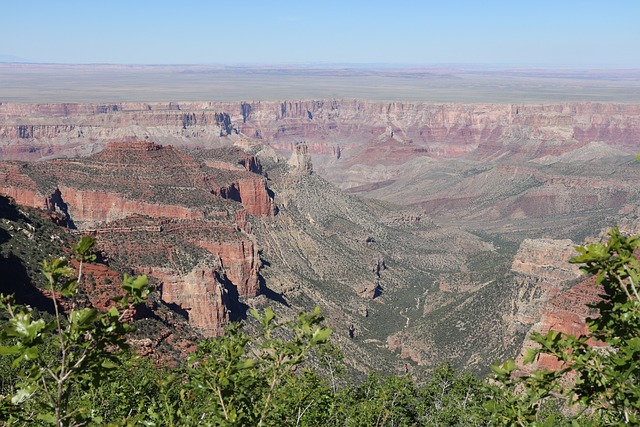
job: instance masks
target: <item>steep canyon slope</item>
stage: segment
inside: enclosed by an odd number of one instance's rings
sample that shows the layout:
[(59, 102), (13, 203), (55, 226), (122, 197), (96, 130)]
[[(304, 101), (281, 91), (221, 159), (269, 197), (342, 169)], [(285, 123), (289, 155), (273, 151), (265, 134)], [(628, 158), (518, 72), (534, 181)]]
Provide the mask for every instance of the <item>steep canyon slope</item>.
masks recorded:
[[(288, 153), (294, 144), (304, 140), (313, 159), (315, 171), (345, 191), (396, 203), (420, 206), (437, 220), (446, 222), (453, 217), (465, 221), (467, 226), (487, 226), (487, 220), (509, 220), (518, 229), (536, 229), (541, 236), (553, 237), (569, 227), (570, 231), (561, 237), (586, 233), (588, 229), (569, 224), (576, 215), (582, 224), (589, 221), (584, 212), (601, 221), (621, 207), (631, 210), (637, 195), (637, 170), (632, 163), (640, 136), (640, 105), (584, 102), (557, 104), (439, 104), (391, 102), (385, 103), (354, 100), (305, 100), (299, 101), (220, 103), (207, 102), (82, 104), (0, 104), (0, 158), (25, 160), (93, 153), (101, 149), (108, 140), (130, 137), (183, 147), (213, 147), (234, 144), (267, 144), (280, 153)], [(551, 216), (558, 218), (557, 222), (542, 220)]]
[[(289, 163), (273, 156), (272, 149), (256, 146), (250, 155), (235, 147), (189, 152), (144, 141), (127, 140), (109, 143), (102, 152), (85, 158), (61, 159), (31, 163), (5, 162), (0, 166), (1, 192), (26, 205), (47, 209), (59, 222), (97, 236), (102, 250), (116, 263), (158, 278), (162, 300), (207, 336), (219, 334), (227, 321), (243, 317), (247, 306), (276, 306), (277, 311), (291, 315), (319, 304), (323, 308), (354, 369), (377, 367), (405, 368), (397, 362), (395, 348), (387, 346), (388, 337), (414, 324), (431, 321), (422, 315), (456, 296), (443, 297), (438, 287), (439, 278), (475, 270), (479, 273), (471, 282), (492, 274), (493, 265), (472, 263), (476, 258), (501, 258), (503, 263), (510, 258), (498, 255), (492, 242), (462, 230), (437, 227), (419, 210), (347, 195), (311, 171), (308, 152), (297, 146)], [(508, 346), (489, 345), (475, 351), (477, 362), (513, 353), (517, 337), (512, 337)], [(436, 344), (431, 353), (436, 361), (447, 358), (464, 366), (470, 361), (467, 353), (447, 354)], [(476, 342), (488, 334), (485, 329), (469, 329)], [(491, 316), (489, 305), (469, 314), (473, 316)], [(508, 325), (501, 321), (492, 328), (507, 334)], [(506, 304), (510, 294), (506, 294), (496, 303)], [(255, 171), (269, 174), (269, 189), (265, 177)]]
[[(223, 323), (241, 316), (246, 306), (278, 305), (280, 310), (291, 314), (319, 303), (328, 314), (338, 341), (350, 350), (353, 365), (405, 367), (403, 363), (428, 364), (448, 358), (458, 365), (480, 367), (494, 360), (516, 354), (530, 328), (558, 312), (547, 301), (564, 308), (563, 295), (570, 297), (576, 273), (563, 266), (574, 244), (619, 221), (637, 229), (640, 173), (634, 160), (640, 138), (640, 104), (585, 103), (543, 105), (387, 103), (347, 100), (222, 103), (0, 104), (0, 158), (7, 160), (45, 160), (30, 163), (6, 162), (0, 166), (0, 189), (20, 203), (55, 210), (62, 221), (98, 235), (107, 251), (139, 270), (161, 278), (164, 297), (207, 334), (218, 334)], [(293, 152), (288, 164), (279, 155)]]

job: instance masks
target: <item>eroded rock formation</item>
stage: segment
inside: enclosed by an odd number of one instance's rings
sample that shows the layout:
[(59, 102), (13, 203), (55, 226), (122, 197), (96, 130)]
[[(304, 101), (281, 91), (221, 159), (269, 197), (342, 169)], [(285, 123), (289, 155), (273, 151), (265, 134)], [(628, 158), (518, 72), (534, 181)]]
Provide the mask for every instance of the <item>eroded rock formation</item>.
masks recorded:
[[(0, 190), (24, 204), (48, 208), (80, 228), (102, 234), (106, 244), (135, 267), (157, 275), (164, 283), (166, 301), (176, 304), (192, 322), (212, 334), (232, 315), (237, 298), (254, 295), (259, 290), (260, 249), (269, 267), (262, 270), (269, 283), (300, 304), (320, 303), (330, 311), (336, 329), (358, 345), (390, 349), (423, 365), (444, 357), (477, 364), (515, 354), (531, 325), (570, 325), (577, 332), (581, 313), (570, 311), (582, 299), (567, 282), (576, 278), (576, 269), (565, 262), (572, 252), (570, 238), (577, 242), (609, 223), (637, 214), (640, 176), (634, 160), (640, 133), (640, 104), (570, 103), (547, 105), (390, 103), (352, 100), (307, 100), (299, 101), (227, 103), (0, 104), (0, 158), (34, 160), (62, 155), (94, 155), (81, 159), (28, 164), (5, 163), (0, 166)], [(347, 191), (386, 202), (359, 201), (334, 189), (323, 177)], [(281, 218), (272, 218), (276, 209), (269, 187), (276, 183)], [(290, 168), (278, 163), (274, 153), (291, 153)], [(372, 269), (371, 260), (383, 255), (388, 270)], [(234, 144), (245, 148), (260, 144), (248, 154), (237, 149), (209, 150)], [(281, 172), (266, 172), (257, 159), (268, 159)], [(386, 201), (410, 206), (398, 210)], [(188, 155), (176, 147), (198, 149)], [(111, 140), (119, 141), (97, 154)], [(629, 229), (637, 228), (637, 220), (628, 223)], [(126, 136), (147, 142), (122, 140)], [(451, 225), (447, 231), (434, 224)]]
[(82, 231), (100, 235), (105, 248), (114, 255), (131, 262), (131, 266), (160, 278), (163, 282), (163, 300), (177, 305), (187, 312), (191, 323), (210, 335), (220, 333), (239, 297), (253, 297), (259, 294), (259, 269), (261, 265), (255, 240), (251, 234), (247, 215), (270, 216), (275, 215), (275, 205), (267, 187), (265, 177), (254, 172), (261, 172), (261, 164), (251, 156), (238, 156), (236, 150), (204, 153), (208, 159), (219, 158), (209, 164), (226, 164), (221, 168), (212, 167), (169, 146), (162, 146), (146, 141), (125, 140), (111, 143), (100, 154), (77, 160), (60, 160), (27, 164), (0, 163), (0, 193), (12, 197), (20, 204), (53, 210)]
[(513, 272), (521, 274), (543, 281), (551, 283), (560, 283), (576, 279), (582, 276), (582, 273), (577, 265), (568, 263), (569, 259), (576, 255), (575, 244), (569, 239), (560, 240), (544, 239), (525, 239), (521, 244), (512, 264), (511, 268)]
[(351, 156), (355, 146), (366, 144), (379, 153), (391, 144), (395, 147), (393, 155), (384, 161), (391, 162), (399, 156), (423, 156), (454, 157), (473, 152), (477, 156), (489, 159), (504, 155), (514, 158), (556, 156), (595, 141), (602, 141), (614, 147), (633, 148), (640, 137), (640, 105), (581, 102), (547, 105), (477, 104), (439, 104), (396, 102), (388, 103), (353, 100), (305, 100), (295, 101), (236, 103), (193, 102), (179, 103), (53, 104), (38, 105), (3, 103), (0, 107), (0, 138), (3, 158), (38, 158), (56, 152), (64, 152), (83, 144), (129, 136), (164, 141), (169, 138), (178, 143), (191, 140), (195, 143), (219, 141), (238, 135), (275, 144), (285, 151), (291, 143), (305, 139), (311, 153), (328, 155), (339, 159)]
[(162, 298), (165, 302), (176, 305), (185, 312), (189, 323), (198, 328), (206, 335), (220, 335), (223, 331), (223, 325), (229, 321), (229, 310), (228, 291), (217, 276), (215, 267), (209, 267), (200, 265), (195, 267), (186, 274), (167, 268), (154, 268), (150, 270), (151, 274), (162, 279)]
[(293, 145), (292, 149), (292, 153), (288, 163), (294, 173), (305, 175), (311, 174), (313, 170), (311, 159), (311, 157), (308, 150), (308, 146), (303, 143)]

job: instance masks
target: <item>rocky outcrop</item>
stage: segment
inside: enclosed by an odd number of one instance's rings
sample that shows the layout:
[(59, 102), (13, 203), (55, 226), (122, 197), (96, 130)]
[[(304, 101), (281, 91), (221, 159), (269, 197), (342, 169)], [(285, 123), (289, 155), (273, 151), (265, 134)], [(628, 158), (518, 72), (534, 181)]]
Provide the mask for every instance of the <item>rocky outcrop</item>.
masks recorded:
[(263, 216), (273, 216), (276, 211), (276, 207), (267, 187), (266, 179), (259, 179), (255, 177), (245, 179), (241, 179), (236, 182), (231, 183), (215, 191), (215, 193), (226, 199), (233, 200), (242, 203), (249, 214)]
[(313, 169), (311, 159), (308, 148), (309, 147), (305, 144), (302, 143), (293, 145), (292, 149), (292, 153), (290, 158), (288, 164), (291, 168), (292, 172), (297, 174), (304, 175), (308, 175), (312, 173)]
[(198, 266), (186, 274), (182, 274), (166, 268), (155, 268), (151, 270), (151, 274), (162, 279), (162, 298), (165, 302), (178, 305), (180, 309), (185, 312), (190, 324), (200, 329), (204, 335), (213, 336), (222, 335), (223, 327), (229, 320), (229, 312), (228, 308), (229, 302), (227, 297), (228, 291), (220, 281), (214, 268), (203, 266)]
[[(259, 279), (260, 260), (247, 215), (273, 216), (276, 209), (264, 176), (254, 173), (261, 170), (261, 165), (255, 158), (238, 151), (220, 151), (218, 164), (234, 165), (238, 168), (215, 168), (169, 146), (163, 146), (147, 141), (124, 140), (109, 144), (104, 151), (84, 159), (43, 162), (28, 164), (0, 163), (0, 193), (14, 198), (19, 203), (52, 211), (69, 225), (99, 236), (109, 253), (141, 271), (156, 275), (163, 283), (162, 299), (186, 312), (190, 322), (207, 334), (220, 333), (238, 299), (254, 297), (260, 292)], [(216, 158), (216, 152), (208, 154), (209, 158)]]
[(258, 295), (259, 291), (259, 277), (258, 273), (261, 265), (257, 247), (249, 238), (242, 238), (229, 242), (215, 242), (203, 240), (194, 243), (198, 246), (219, 257), (222, 269), (227, 277), (238, 289), (238, 294), (242, 297), (252, 297)]
[(542, 239), (525, 239), (521, 244), (512, 264), (511, 271), (542, 281), (556, 283), (572, 280), (581, 277), (582, 273), (577, 265), (568, 263), (569, 259), (577, 254), (574, 243), (570, 240), (566, 239), (562, 240)]
[[(530, 327), (522, 347), (522, 355), (526, 348), (537, 345), (529, 338), (532, 332), (546, 334), (550, 329), (576, 336), (589, 335), (586, 318), (593, 314), (593, 310), (587, 305), (596, 303), (600, 298), (601, 288), (594, 285), (594, 279), (585, 279), (576, 284), (576, 280), (585, 276), (576, 265), (567, 263), (569, 259), (577, 254), (571, 241), (567, 240), (534, 239), (526, 239), (521, 245), (512, 265), (512, 271), (518, 274), (517, 281), (520, 287), (519, 296), (515, 303), (517, 312), (516, 317), (517, 321)], [(528, 371), (537, 368), (556, 369), (560, 367), (557, 359), (543, 355), (536, 360), (534, 364), (523, 366), (521, 355), (518, 360), (519, 366)]]
[(514, 284), (517, 290), (512, 310), (513, 316), (511, 321), (530, 327), (539, 320), (541, 315), (548, 300), (554, 297), (567, 288), (569, 282), (583, 276), (577, 265), (567, 263), (569, 259), (576, 254), (573, 243), (569, 240), (533, 239), (524, 239), (512, 263), (511, 270), (515, 275)]
[(262, 265), (252, 236), (225, 222), (206, 220), (195, 221), (172, 219), (157, 219), (137, 216), (115, 221), (97, 229), (87, 231), (97, 234), (104, 249), (127, 266), (158, 278), (162, 284), (161, 295), (163, 300), (170, 304), (176, 304), (192, 324), (200, 329), (206, 335), (218, 334), (231, 316), (240, 316), (235, 312), (240, 298), (256, 297), (260, 291), (259, 269)]
[(475, 158), (494, 158), (504, 154), (511, 158), (540, 157), (550, 154), (559, 155), (573, 147), (596, 141), (631, 150), (640, 138), (640, 104), (624, 104), (580, 102), (548, 105), (478, 104), (440, 104), (397, 102), (388, 103), (353, 100), (303, 100), (294, 101), (235, 103), (192, 102), (188, 103), (47, 104), (41, 105), (3, 103), (0, 107), (0, 151), (4, 158), (36, 159), (46, 155), (65, 152), (81, 144), (93, 144), (97, 141), (130, 136), (198, 145), (204, 142), (233, 141), (236, 135), (270, 143), (284, 151), (293, 143), (305, 139), (312, 153), (324, 154), (338, 159), (350, 157), (358, 145), (391, 142), (408, 156), (458, 157), (473, 152)]
[[(597, 303), (600, 299), (601, 288), (594, 285), (594, 280), (590, 279), (579, 283), (550, 297), (541, 310), (540, 318), (532, 327), (523, 344), (521, 355), (517, 361), (522, 368), (528, 371), (536, 369), (545, 369), (556, 370), (562, 366), (556, 358), (548, 355), (540, 355), (532, 364), (524, 365), (522, 361), (522, 355), (527, 348), (537, 346), (530, 338), (531, 332), (538, 332), (544, 335), (551, 330), (575, 336), (589, 336), (590, 332), (586, 322), (587, 317), (594, 316), (594, 310), (587, 305)], [(597, 341), (589, 340), (590, 345), (598, 345)]]

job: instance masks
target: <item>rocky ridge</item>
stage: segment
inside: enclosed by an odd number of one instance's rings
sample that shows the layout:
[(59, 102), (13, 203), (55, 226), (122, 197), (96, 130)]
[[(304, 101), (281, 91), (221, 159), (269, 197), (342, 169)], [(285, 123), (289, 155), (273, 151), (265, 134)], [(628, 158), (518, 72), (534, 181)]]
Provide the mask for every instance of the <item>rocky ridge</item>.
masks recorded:
[[(180, 306), (193, 325), (210, 334), (220, 333), (239, 297), (254, 297), (261, 291), (257, 274), (261, 264), (246, 215), (275, 215), (275, 205), (268, 191), (265, 178), (247, 169), (259, 169), (259, 163), (243, 154), (221, 172), (172, 147), (141, 141), (111, 142), (104, 151), (88, 158), (26, 164), (5, 163), (0, 166), (0, 193), (12, 197), (18, 203), (52, 211), (67, 225), (87, 233), (100, 236), (102, 246), (115, 257), (131, 262), (130, 267), (155, 276), (163, 282), (163, 301)], [(223, 150), (227, 160), (234, 157), (234, 150)]]
[[(552, 306), (570, 300), (574, 271), (551, 259), (570, 253), (568, 239), (579, 242), (612, 224), (625, 221), (637, 211), (639, 171), (633, 159), (640, 134), (640, 108), (637, 104), (573, 103), (546, 105), (388, 103), (349, 100), (222, 103), (0, 105), (0, 157), (30, 159), (98, 152), (109, 140), (134, 135), (139, 139), (200, 149), (187, 155), (171, 147), (140, 143), (135, 155), (127, 155), (129, 141), (121, 141), (86, 160), (60, 160), (46, 165), (9, 163), (2, 165), (0, 180), (4, 192), (26, 204), (57, 210), (60, 220), (105, 235), (106, 244), (134, 263), (135, 254), (148, 253), (150, 258), (134, 266), (165, 278), (167, 299), (188, 309), (184, 315), (210, 333), (218, 333), (221, 324), (241, 312), (242, 297), (253, 295), (261, 276), (291, 311), (319, 302), (331, 313), (333, 325), (356, 354), (374, 366), (388, 356), (370, 356), (382, 347), (422, 365), (444, 357), (472, 367), (517, 352), (531, 325), (573, 323), (570, 303), (565, 314)], [(410, 206), (405, 209), (383, 202), (364, 202), (335, 191), (330, 182), (351, 193)], [(159, 161), (167, 176), (146, 175), (145, 165)], [(275, 152), (293, 151), (290, 168), (276, 161)], [(208, 150), (228, 144), (249, 148), (254, 155), (235, 150)], [(104, 183), (82, 184), (90, 174), (103, 174)], [(175, 159), (165, 166), (160, 159), (170, 151)], [(139, 186), (126, 185), (135, 170)], [(264, 294), (251, 304), (271, 304)], [(273, 189), (279, 216), (270, 194)], [(113, 192), (111, 183), (124, 190)], [(260, 271), (261, 256), (267, 264)], [(209, 285), (194, 286), (201, 279)]]
[[(183, 147), (207, 148), (235, 144), (242, 146), (267, 145), (284, 155), (303, 140), (317, 173), (344, 190), (368, 197), (421, 207), (440, 222), (448, 222), (453, 215), (465, 222), (456, 225), (484, 228), (506, 218), (512, 224), (522, 223), (521, 229), (536, 230), (535, 237), (562, 238), (585, 237), (593, 226), (571, 225), (571, 218), (580, 217), (576, 224), (585, 224), (596, 215), (598, 223), (615, 214), (617, 207), (636, 204), (638, 171), (633, 165), (637, 144), (640, 139), (640, 104), (577, 102), (537, 105), (525, 104), (440, 104), (409, 102), (374, 102), (344, 99), (329, 100), (295, 100), (228, 103), (204, 102), (81, 104), (0, 104), (0, 158), (30, 160), (60, 156), (87, 155), (101, 150), (107, 141), (130, 137)], [(550, 230), (543, 218), (554, 215), (561, 222)], [(507, 231), (498, 223), (499, 233)]]
[[(411, 156), (461, 157), (472, 152), (475, 157), (489, 160), (504, 156), (514, 159), (559, 155), (597, 140), (618, 148), (634, 148), (640, 134), (640, 105), (584, 102), (545, 105), (479, 104), (441, 104), (392, 102), (388, 103), (353, 100), (289, 100), (233, 103), (195, 102), (173, 103), (57, 104), (0, 104), (0, 137), (3, 158), (21, 158), (37, 159), (46, 155), (71, 151), (79, 145), (102, 144), (107, 140), (130, 136), (162, 142), (173, 139), (175, 143), (191, 141), (193, 145), (245, 138), (266, 142), (287, 151), (292, 143), (307, 140), (310, 153), (350, 159), (364, 146), (369, 147), (368, 160), (391, 162)], [(394, 146), (393, 155), (387, 158), (377, 155)]]

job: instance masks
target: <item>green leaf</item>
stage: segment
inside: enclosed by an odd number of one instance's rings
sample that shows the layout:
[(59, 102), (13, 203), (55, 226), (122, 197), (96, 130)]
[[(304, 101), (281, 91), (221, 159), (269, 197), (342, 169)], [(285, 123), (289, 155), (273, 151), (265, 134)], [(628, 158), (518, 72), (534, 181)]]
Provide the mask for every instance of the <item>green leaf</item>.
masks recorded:
[(77, 325), (80, 327), (84, 327), (88, 326), (93, 323), (96, 319), (98, 314), (97, 310), (90, 308), (84, 308), (86, 309), (77, 310), (70, 312), (70, 319), (72, 323)]
[(96, 239), (85, 235), (80, 240), (77, 244), (72, 244), (72, 247), (79, 259), (83, 261), (87, 261), (91, 256), (95, 261), (95, 255), (86, 255), (93, 250), (96, 244)]
[(55, 285), (59, 282), (61, 278), (65, 276), (69, 276), (73, 275), (73, 270), (68, 266), (68, 262), (65, 258), (54, 257), (47, 261), (43, 261), (42, 266), (42, 271), (48, 281), (49, 286)]
[(514, 359), (510, 359), (506, 361), (501, 365), (491, 365), (491, 368), (496, 374), (501, 375), (508, 375), (516, 369), (516, 365)]
[(21, 353), (24, 347), (21, 343), (19, 343), (11, 347), (1, 346), (0, 347), (0, 355), (6, 356), (9, 355), (15, 355)]
[(149, 291), (148, 284), (148, 279), (146, 275), (142, 275), (134, 277), (130, 277), (125, 274), (123, 279), (123, 283), (121, 284), (121, 288), (125, 291), (127, 295), (131, 296), (133, 300), (132, 302), (135, 304), (142, 302), (144, 298), (148, 295)]
[(523, 357), (523, 361), (525, 364), (529, 364), (533, 362), (539, 353), (539, 350), (537, 349), (532, 348), (528, 348), (525, 353)]
[(38, 348), (37, 346), (33, 346), (25, 349), (23, 356), (25, 360), (33, 360), (37, 358), (38, 356)]
[(5, 329), (7, 336), (12, 336), (26, 338), (32, 341), (40, 334), (38, 333), (46, 327), (44, 320), (40, 319), (36, 321), (31, 321), (31, 312), (20, 312), (15, 314), (14, 318), (9, 321), (9, 328)]
[(265, 308), (264, 321), (265, 326), (268, 326), (276, 316), (274, 312), (272, 311), (270, 307)]
[(110, 359), (106, 359), (102, 361), (101, 366), (106, 369), (113, 369), (118, 367), (119, 365), (115, 363), (111, 360)]
[(311, 340), (313, 344), (318, 344), (325, 343), (328, 339), (331, 333), (332, 333), (332, 329), (330, 328), (317, 328), (314, 332)]
[(119, 313), (118, 309), (114, 306), (112, 306), (108, 311), (108, 315), (111, 317), (119, 317)]
[(30, 384), (19, 389), (16, 394), (11, 397), (11, 403), (15, 405), (19, 405), (25, 401), (34, 393), (37, 388), (35, 384)]

